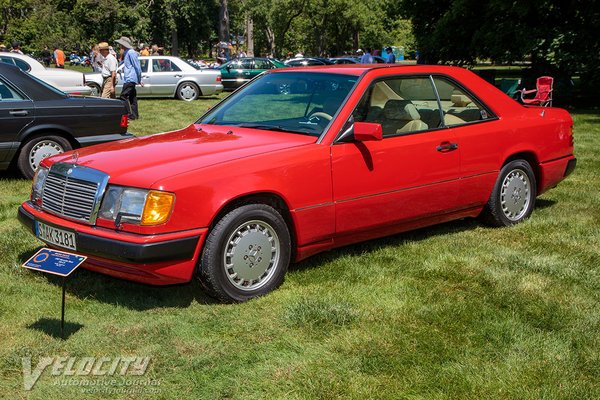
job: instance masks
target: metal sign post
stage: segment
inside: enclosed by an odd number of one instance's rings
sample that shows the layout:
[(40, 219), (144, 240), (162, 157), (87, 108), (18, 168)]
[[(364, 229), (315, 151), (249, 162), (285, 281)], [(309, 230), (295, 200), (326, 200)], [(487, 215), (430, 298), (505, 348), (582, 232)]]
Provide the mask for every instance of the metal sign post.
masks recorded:
[(62, 277), (62, 295), (60, 333), (61, 338), (64, 339), (65, 306), (66, 292), (66, 283), (68, 276), (84, 262), (87, 257), (75, 254), (46, 248), (42, 248), (21, 266), (28, 269), (35, 270), (60, 276)]

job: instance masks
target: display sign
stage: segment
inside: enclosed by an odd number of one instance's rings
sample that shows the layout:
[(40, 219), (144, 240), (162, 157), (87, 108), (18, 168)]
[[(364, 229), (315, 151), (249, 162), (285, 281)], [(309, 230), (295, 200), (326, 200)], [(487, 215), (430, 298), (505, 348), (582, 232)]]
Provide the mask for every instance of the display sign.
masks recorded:
[(51, 249), (47, 248), (42, 248), (33, 256), (29, 260), (23, 264), (23, 267), (34, 270), (66, 277), (68, 276), (88, 258), (85, 256), (79, 255)]

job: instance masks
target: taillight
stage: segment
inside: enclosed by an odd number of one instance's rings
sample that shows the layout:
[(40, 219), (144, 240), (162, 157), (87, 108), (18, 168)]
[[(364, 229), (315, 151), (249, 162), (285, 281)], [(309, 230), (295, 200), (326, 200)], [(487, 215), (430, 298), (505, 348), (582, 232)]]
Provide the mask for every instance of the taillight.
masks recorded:
[(128, 115), (124, 114), (126, 115), (122, 115), (120, 125), (123, 128), (127, 128), (128, 126)]
[(216, 82), (221, 82), (222, 80), (221, 75), (218, 75), (216, 79)]

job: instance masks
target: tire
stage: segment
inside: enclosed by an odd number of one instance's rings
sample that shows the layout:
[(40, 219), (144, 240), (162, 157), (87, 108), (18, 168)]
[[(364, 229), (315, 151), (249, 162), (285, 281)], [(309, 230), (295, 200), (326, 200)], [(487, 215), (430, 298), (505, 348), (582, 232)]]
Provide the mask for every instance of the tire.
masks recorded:
[[(282, 216), (272, 207), (262, 204), (249, 204), (238, 207), (221, 218), (211, 231), (206, 240), (199, 265), (198, 276), (210, 295), (224, 302), (243, 302), (270, 292), (282, 284), (290, 261), (291, 247), (290, 233)], [(269, 255), (267, 245), (272, 249)]]
[(192, 101), (197, 99), (201, 94), (199, 87), (193, 82), (182, 82), (177, 88), (176, 95), (178, 99), (186, 101)]
[(91, 96), (96, 97), (100, 97), (102, 93), (101, 92), (101, 88), (98, 84), (94, 83), (87, 83), (87, 86), (91, 88), (92, 90)]
[(40, 136), (34, 137), (25, 142), (20, 151), (18, 157), (17, 166), (22, 175), (29, 179), (33, 178), (35, 171), (41, 160), (52, 155), (59, 154), (72, 149), (72, 147), (68, 140), (59, 136), (50, 135), (46, 136)]
[(514, 225), (521, 222), (530, 216), (534, 208), (537, 193), (536, 178), (529, 163), (524, 160), (514, 160), (503, 166), (500, 172), (489, 200), (481, 214), (481, 219), (487, 224), (500, 227)]

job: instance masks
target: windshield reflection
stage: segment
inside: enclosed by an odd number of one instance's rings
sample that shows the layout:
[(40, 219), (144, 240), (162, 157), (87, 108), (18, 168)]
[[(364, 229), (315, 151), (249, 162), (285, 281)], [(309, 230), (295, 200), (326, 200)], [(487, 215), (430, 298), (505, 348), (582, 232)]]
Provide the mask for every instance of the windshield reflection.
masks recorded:
[(290, 133), (306, 134), (316, 136), (320, 136), (338, 111), (347, 95), (357, 81), (357, 76), (328, 73), (310, 73), (300, 72), (290, 72), (266, 74), (257, 78), (242, 89), (231, 96), (197, 122), (203, 124), (226, 125), (269, 130)]

